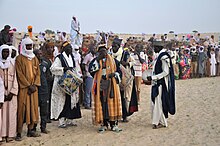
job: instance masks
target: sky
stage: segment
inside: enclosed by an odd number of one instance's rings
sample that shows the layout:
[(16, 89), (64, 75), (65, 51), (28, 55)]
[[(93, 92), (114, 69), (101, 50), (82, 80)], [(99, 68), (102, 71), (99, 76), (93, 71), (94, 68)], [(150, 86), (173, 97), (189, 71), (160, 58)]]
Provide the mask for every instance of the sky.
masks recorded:
[(13, 29), (15, 27), (20, 32), (26, 32), (28, 24), (33, 26), (33, 32), (39, 32), (44, 31), (47, 29), (64, 31), (68, 33), (70, 32), (70, 27), (72, 16), (75, 15), (79, 21), (81, 26), (81, 33), (93, 33), (97, 30), (108, 32), (111, 31), (115, 33), (138, 34), (149, 34), (156, 33), (160, 34), (167, 33), (172, 30), (176, 33), (191, 33), (194, 29), (202, 33), (207, 32), (220, 32), (220, 0), (77, 0), (79, 1), (73, 0), (0, 0), (0, 29), (2, 29), (5, 24), (9, 24)]

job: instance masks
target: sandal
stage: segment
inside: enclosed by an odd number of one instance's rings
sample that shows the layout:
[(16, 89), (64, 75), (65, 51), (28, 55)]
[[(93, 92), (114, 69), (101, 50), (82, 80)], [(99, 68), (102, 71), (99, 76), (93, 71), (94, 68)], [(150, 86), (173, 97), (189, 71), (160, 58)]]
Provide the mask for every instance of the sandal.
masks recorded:
[(8, 142), (6, 143), (14, 141), (14, 138), (10, 137), (6, 138), (6, 142)]
[(41, 135), (39, 133), (32, 131), (28, 131), (27, 136), (28, 137), (40, 137)]
[(21, 135), (19, 132), (15, 138), (15, 141), (21, 141), (22, 140)]
[(101, 126), (98, 130), (99, 133), (102, 133), (106, 131), (106, 128), (103, 126)]
[(114, 132), (117, 132), (118, 133), (122, 131), (122, 129), (117, 126), (114, 126), (110, 129)]
[(159, 123), (158, 125), (153, 124), (152, 130), (153, 129), (155, 129), (167, 127)]
[(62, 125), (57, 126), (60, 128), (66, 128), (68, 126), (66, 124), (62, 124)]

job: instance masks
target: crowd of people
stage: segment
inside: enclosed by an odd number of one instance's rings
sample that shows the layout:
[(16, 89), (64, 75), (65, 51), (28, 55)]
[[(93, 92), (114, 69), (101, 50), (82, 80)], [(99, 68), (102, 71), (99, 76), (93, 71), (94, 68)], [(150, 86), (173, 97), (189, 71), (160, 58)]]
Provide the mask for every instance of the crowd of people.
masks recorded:
[[(198, 36), (188, 36), (179, 40), (176, 34), (171, 40), (164, 34), (159, 40), (155, 34), (148, 40), (134, 41), (135, 37), (124, 40), (115, 35), (109, 34), (97, 34), (96, 38), (84, 45), (86, 38), (82, 41), (79, 22), (73, 16), (71, 24), (70, 39), (57, 40), (53, 38), (46, 40), (43, 34), (37, 38), (45, 41), (37, 49), (34, 45), (32, 30), (32, 26), (28, 26), (28, 32), (23, 38), (18, 48), (12, 45), (14, 39), (10, 32), (16, 30), (11, 30), (9, 25), (5, 25), (4, 29), (0, 32), (0, 97), (0, 142), (18, 141), (22, 140), (23, 123), (27, 123), (27, 137), (39, 137), (40, 135), (37, 130), (39, 120), (41, 133), (48, 134), (47, 124), (54, 120), (59, 120), (58, 128), (65, 128), (69, 126), (77, 126), (76, 119), (81, 118), (81, 107), (92, 111), (92, 116), (93, 124), (100, 125), (98, 132), (103, 133), (109, 128), (114, 132), (119, 132), (123, 130), (119, 126), (119, 122), (129, 122), (128, 117), (138, 111), (138, 107), (141, 102), (141, 83), (152, 84), (151, 98), (152, 102), (152, 124), (154, 129), (167, 126), (168, 113), (175, 114), (175, 83), (174, 78), (179, 79), (185, 79), (189, 78), (220, 75), (220, 55), (219, 50), (220, 46), (214, 41), (214, 37), (202, 39)], [(73, 84), (74, 90), (67, 91), (68, 85), (60, 86), (62, 78), (72, 76), (71, 85)], [(75, 84), (79, 80), (83, 80), (83, 84)], [(146, 41), (144, 45), (142, 41)]]

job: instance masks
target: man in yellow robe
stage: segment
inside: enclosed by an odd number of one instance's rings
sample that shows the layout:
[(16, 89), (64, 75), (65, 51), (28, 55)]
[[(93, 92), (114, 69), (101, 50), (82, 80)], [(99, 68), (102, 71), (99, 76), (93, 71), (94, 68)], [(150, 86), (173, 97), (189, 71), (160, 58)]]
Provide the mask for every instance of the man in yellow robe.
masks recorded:
[(22, 40), (22, 49), (21, 53), (16, 59), (16, 69), (18, 82), (19, 86), (18, 103), (18, 112), (17, 131), (17, 135), (16, 140), (20, 141), (21, 139), (21, 135), (24, 121), (25, 122), (27, 123), (28, 129), (27, 136), (30, 137), (34, 137), (41, 136), (32, 130), (34, 126), (34, 124), (38, 123), (39, 118), (38, 105), (38, 91), (37, 86), (40, 86), (40, 72), (38, 59), (35, 56), (33, 52), (33, 42), (29, 37)]
[(120, 93), (119, 84), (121, 80), (121, 71), (119, 67), (119, 62), (111, 57), (111, 55), (107, 54), (107, 50), (105, 46), (99, 46), (98, 51), (99, 55), (90, 62), (89, 66), (89, 70), (90, 74), (94, 77), (94, 81), (92, 95), (92, 113), (93, 123), (96, 124), (101, 124), (101, 127), (99, 128), (99, 132), (104, 132), (109, 125), (110, 125), (112, 131), (115, 132), (119, 132), (123, 129), (118, 128), (118, 120), (120, 120), (122, 116), (121, 99)]

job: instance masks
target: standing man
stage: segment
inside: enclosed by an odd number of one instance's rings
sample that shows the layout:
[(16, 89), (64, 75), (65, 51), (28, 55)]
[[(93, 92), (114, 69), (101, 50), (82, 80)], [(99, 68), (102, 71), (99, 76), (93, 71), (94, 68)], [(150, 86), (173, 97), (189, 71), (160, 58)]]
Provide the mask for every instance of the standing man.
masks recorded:
[(198, 67), (197, 69), (198, 63), (198, 52), (196, 48), (197, 47), (192, 47), (190, 48), (191, 62), (191, 78), (193, 78), (197, 77), (197, 73)]
[[(72, 47), (70, 43), (66, 41), (67, 42), (63, 42), (61, 49), (63, 50), (62, 53), (57, 56), (55, 60), (50, 69), (53, 75), (55, 75), (54, 80), (52, 93), (51, 100), (51, 118), (54, 119), (59, 119), (59, 128), (65, 128), (68, 126), (76, 126), (76, 124), (73, 119), (76, 119), (81, 118), (81, 114), (79, 102), (79, 96), (75, 93), (76, 91), (70, 95), (66, 93), (59, 87), (58, 82), (63, 74), (68, 70), (71, 70), (76, 69), (75, 62), (74, 58), (72, 54)], [(75, 71), (78, 72), (77, 70)]]
[[(47, 67), (48, 65), (49, 69), (54, 61), (54, 50), (55, 50), (54, 48), (55, 46), (53, 42), (47, 42), (43, 51), (43, 54), (42, 61), (47, 63)], [(50, 119), (51, 109), (51, 97), (52, 89), (53, 85), (54, 77), (51, 72), (50, 69), (49, 70), (45, 70), (47, 71), (45, 72), (47, 81), (49, 98), (48, 101), (49, 99), (48, 108), (48, 117), (47, 122), (50, 123), (51, 123), (51, 117)]]
[(7, 142), (13, 141), (16, 135), (17, 119), (17, 102), (18, 86), (16, 74), (15, 66), (16, 65), (11, 62), (11, 47), (7, 45), (2, 45), (0, 48), (0, 54), (1, 52), (0, 59), (0, 75), (4, 82), (5, 92), (5, 97), (3, 106), (2, 111), (2, 130), (0, 131), (1, 135), (6, 141)]
[[(0, 76), (0, 119), (2, 119), (2, 109), (4, 101), (4, 85), (3, 80)], [(3, 141), (1, 132), (0, 133), (0, 145)], [(0, 120), (0, 131), (1, 131), (3, 130), (2, 129), (2, 120)]]
[(198, 69), (199, 77), (204, 77), (205, 73), (205, 62), (208, 57), (206, 53), (204, 51), (204, 46), (200, 46), (199, 48), (198, 61)]
[(84, 59), (82, 65), (82, 67), (84, 71), (83, 73), (85, 77), (85, 89), (84, 102), (83, 102), (85, 109), (91, 109), (91, 92), (93, 84), (93, 78), (89, 72), (88, 67), (89, 69), (89, 64), (95, 57), (95, 52), (96, 54), (95, 47), (96, 46), (90, 46), (90, 53), (87, 54)]
[(26, 122), (28, 129), (27, 136), (30, 137), (36, 137), (40, 136), (39, 134), (34, 131), (33, 132), (34, 124), (38, 123), (39, 119), (38, 104), (38, 88), (36, 87), (40, 86), (40, 75), (39, 62), (37, 58), (34, 54), (33, 51), (33, 41), (28, 37), (24, 39), (23, 39), (21, 43), (22, 45), (22, 49), (21, 53), (16, 59), (16, 69), (18, 82), (19, 86), (18, 103), (18, 110), (17, 135), (16, 140), (20, 141), (21, 139), (21, 135), (24, 121)]
[(71, 25), (70, 36), (71, 40), (71, 44), (74, 45), (79, 45), (78, 42), (79, 35), (80, 33), (80, 24), (76, 17), (74, 15), (72, 18)]
[[(134, 112), (138, 111), (137, 95), (135, 85), (134, 79), (132, 78), (127, 86), (119, 85), (121, 86), (120, 88), (122, 107), (122, 118), (123, 118), (122, 122), (128, 122), (128, 121), (127, 117), (131, 115)], [(133, 66), (135, 62), (134, 58), (131, 57), (129, 52), (124, 50), (120, 47), (121, 45), (121, 39), (116, 38), (113, 40), (112, 47), (112, 56), (121, 63), (127, 71), (128, 72), (133, 75), (134, 75), (134, 73)]]
[[(36, 49), (35, 48), (34, 53), (38, 59), (40, 64), (39, 63), (40, 71), (40, 76), (41, 86), (38, 87), (38, 99), (40, 111), (40, 119), (41, 117), (40, 128), (42, 133), (48, 134), (50, 132), (46, 129), (48, 114), (49, 93), (47, 79), (46, 74), (49, 69), (50, 71), (50, 67), (48, 63), (49, 62), (44, 61), (42, 57), (42, 50)], [(37, 124), (35, 124), (34, 130), (36, 131)]]
[(28, 31), (28, 35), (31, 39), (33, 36), (32, 30), (34, 28), (30, 25), (27, 27)]
[(175, 114), (175, 86), (174, 73), (171, 58), (170, 56), (163, 47), (165, 45), (160, 43), (162, 42), (154, 42), (153, 44), (155, 53), (159, 53), (157, 58), (156, 58), (153, 70), (153, 74), (152, 76), (148, 76), (147, 79), (148, 81), (152, 81), (152, 89), (151, 93), (152, 107), (152, 119), (153, 129), (155, 129), (168, 126), (167, 120), (168, 116), (168, 113), (173, 114), (171, 115)]
[(144, 58), (144, 52), (142, 52), (143, 48), (143, 45), (139, 44), (138, 43), (135, 47), (135, 49), (131, 54), (131, 55), (135, 60), (135, 62), (133, 66), (135, 73), (135, 85), (137, 92), (137, 96), (138, 104), (140, 104), (140, 94), (141, 90), (142, 74), (142, 64), (146, 61), (142, 58)]
[(101, 127), (99, 128), (99, 132), (104, 132), (109, 125), (110, 123), (111, 130), (115, 132), (119, 132), (123, 129), (118, 128), (118, 120), (120, 120), (122, 116), (121, 101), (120, 91), (119, 87), (120, 79), (120, 75), (121, 71), (120, 71), (118, 62), (112, 58), (108, 53), (107, 55), (107, 49), (105, 45), (98, 47), (98, 51), (99, 55), (95, 58), (93, 59), (89, 65), (89, 70), (90, 74), (94, 77), (94, 82), (92, 94), (92, 112), (93, 116), (92, 116), (94, 125), (95, 124), (101, 124)]
[(8, 44), (6, 43), (10, 42), (10, 37), (9, 32), (11, 27), (9, 25), (5, 25), (3, 30), (1, 30), (0, 35), (0, 46), (4, 44)]

